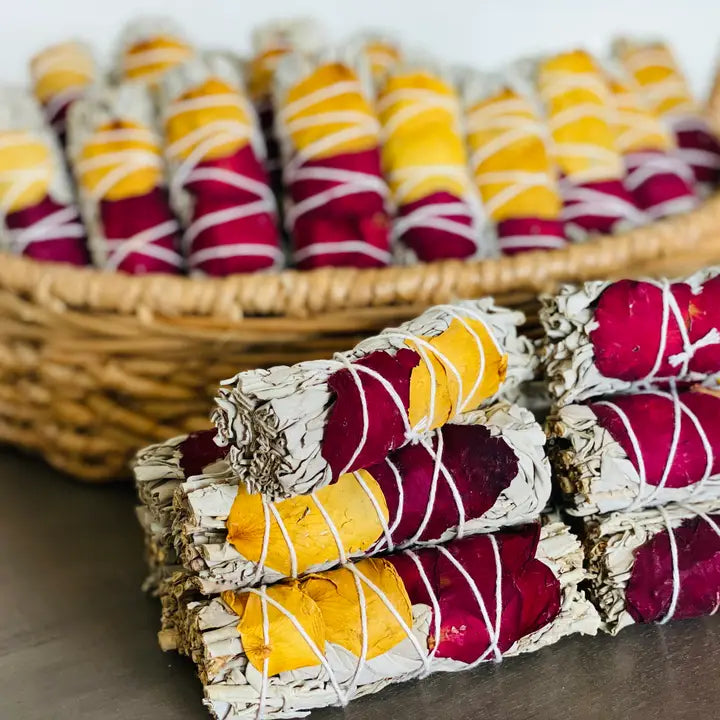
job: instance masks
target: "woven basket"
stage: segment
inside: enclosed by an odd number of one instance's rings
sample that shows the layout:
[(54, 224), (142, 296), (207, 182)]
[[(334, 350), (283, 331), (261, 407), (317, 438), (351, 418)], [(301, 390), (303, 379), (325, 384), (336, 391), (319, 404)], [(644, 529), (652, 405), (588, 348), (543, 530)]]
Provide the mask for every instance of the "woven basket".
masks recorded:
[[(720, 261), (720, 193), (693, 212), (615, 237), (603, 237), (558, 251), (528, 253), (479, 262), (448, 262), (371, 270), (337, 269), (211, 279), (158, 276), (137, 277), (35, 262), (21, 257), (0, 255), (0, 440), (40, 453), (55, 467), (84, 480), (103, 481), (128, 475), (128, 460), (139, 447), (209, 425), (208, 417), (218, 381), (244, 369), (324, 357), (351, 346), (362, 337), (420, 313), (427, 306), (452, 299), (494, 295), (500, 303), (525, 310), (529, 335), (538, 334), (536, 293), (553, 290), (560, 282), (634, 275), (681, 275)], [(709, 105), (711, 116), (720, 117), (720, 81)]]

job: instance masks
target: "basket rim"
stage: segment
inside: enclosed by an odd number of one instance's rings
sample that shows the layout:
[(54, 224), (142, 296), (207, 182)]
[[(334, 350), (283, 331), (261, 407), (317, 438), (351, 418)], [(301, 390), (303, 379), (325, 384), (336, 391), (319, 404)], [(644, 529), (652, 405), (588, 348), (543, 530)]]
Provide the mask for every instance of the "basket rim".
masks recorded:
[(196, 316), (238, 321), (247, 315), (303, 317), (335, 311), (413, 304), (432, 304), (459, 298), (519, 291), (538, 293), (562, 281), (576, 282), (606, 276), (676, 253), (687, 252), (707, 238), (720, 234), (720, 190), (691, 212), (612, 236), (599, 236), (584, 243), (550, 251), (533, 251), (475, 261), (446, 260), (434, 263), (389, 266), (381, 269), (327, 268), (304, 271), (291, 269), (271, 274), (236, 275), (220, 278), (161, 275), (129, 275), (97, 269), (36, 261), (22, 256), (0, 254), (0, 289), (30, 298), (33, 303), (62, 313), (63, 309), (130, 316), (144, 313), (171, 317)]

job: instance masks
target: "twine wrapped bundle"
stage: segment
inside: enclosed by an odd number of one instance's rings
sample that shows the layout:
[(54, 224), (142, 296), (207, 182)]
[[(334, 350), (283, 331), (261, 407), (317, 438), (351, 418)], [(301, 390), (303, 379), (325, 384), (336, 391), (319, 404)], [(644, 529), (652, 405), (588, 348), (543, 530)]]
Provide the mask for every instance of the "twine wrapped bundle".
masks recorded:
[(13, 254), (26, 256), (35, 260), (58, 262), (75, 265), (86, 265), (88, 261), (84, 231), (73, 197), (71, 187), (60, 148), (54, 135), (44, 121), (41, 109), (30, 95), (18, 88), (1, 88), (0, 93), (0, 248)]
[(324, 486), (343, 475), (383, 460), (387, 453), (469, 411), (500, 396), (514, 399), (520, 383), (533, 377), (533, 352), (530, 343), (516, 333), (523, 316), (495, 306), (490, 298), (433, 308), (418, 318), (360, 343), (349, 353), (336, 354), (335, 359), (240, 373), (221, 391), (215, 416), (219, 443), (231, 446), (228, 461), (248, 488), (274, 498), (307, 493)]
[(655, 116), (663, 120), (674, 134), (679, 149), (678, 154), (682, 161), (691, 166), (698, 183), (704, 184), (706, 188), (715, 186), (720, 179), (720, 142), (701, 112), (698, 104), (693, 97), (688, 84), (669, 47), (661, 41), (643, 41), (624, 38), (615, 41), (614, 50), (615, 58), (632, 82), (632, 87), (644, 101)]
[(631, 193), (636, 204), (652, 221), (694, 209), (698, 204), (692, 168), (677, 154), (674, 140), (667, 129), (643, 102), (640, 94), (633, 91), (628, 84), (616, 78), (611, 78), (610, 83), (615, 110), (613, 127), (618, 149), (623, 155), (626, 171), (625, 186)]
[(76, 41), (71, 41), (47, 47), (30, 60), (30, 72), (34, 95), (44, 108), (46, 118), (64, 147), (66, 139), (66, 116), (72, 104), (84, 95), (90, 85), (96, 82), (98, 73), (92, 52), (86, 44)]
[(538, 62), (535, 70), (537, 91), (544, 105), (554, 145), (555, 159), (562, 173), (561, 190), (564, 205), (563, 218), (566, 222), (566, 232), (575, 239), (581, 240), (594, 233), (609, 234), (623, 231), (646, 222), (646, 218), (637, 208), (622, 182), (625, 172), (621, 156), (616, 146), (612, 128), (612, 98), (604, 75), (592, 57), (584, 51), (578, 50), (546, 58)]
[(150, 93), (141, 83), (128, 84), (112, 87), (98, 87), (74, 104), (70, 111), (68, 153), (77, 182), (81, 210), (88, 232), (90, 248), (94, 264), (100, 268), (134, 274), (179, 272), (182, 266), (182, 258), (179, 251), (178, 224), (171, 211), (167, 193), (167, 178), (161, 150), (161, 142), (155, 123), (155, 111)]
[(443, 546), (408, 551), (350, 564), (338, 569), (245, 591), (224, 593), (222, 598), (191, 603), (177, 616), (176, 630), (163, 639), (193, 657), (205, 689), (206, 704), (216, 717), (300, 717), (313, 708), (346, 704), (354, 698), (381, 690), (385, 686), (438, 672), (466, 670), (486, 662), (540, 649), (574, 632), (594, 634), (598, 626), (597, 613), (576, 586), (584, 577), (580, 544), (560, 522), (542, 528), (538, 525), (457, 540)]
[(123, 30), (117, 43), (114, 74), (117, 81), (137, 81), (154, 87), (165, 72), (189, 59), (195, 54), (195, 50), (186, 38), (182, 29), (170, 17), (140, 17), (128, 23)]
[(475, 75), (467, 84), (465, 91), (466, 119), (471, 165), (485, 211), (496, 226), (500, 250), (505, 254), (542, 249), (559, 249), (568, 244), (561, 216), (562, 205), (556, 169), (546, 126), (529, 98), (500, 77)]
[(376, 103), (383, 141), (382, 160), (384, 175), (388, 182), (397, 216), (393, 228), (395, 241), (399, 244), (398, 252), (409, 260), (427, 262), (452, 258), (465, 259), (487, 255), (489, 250), (482, 237), (482, 216), (469, 171), (461, 121), (460, 103), (455, 89), (440, 73), (424, 64), (402, 63), (389, 70), (380, 83)]
[(380, 159), (380, 125), (371, 103), (371, 82), (360, 67), (354, 67), (337, 54), (312, 59), (296, 54), (285, 56), (276, 73), (276, 125), (283, 157), (283, 179), (287, 194), (285, 223), (292, 239), (294, 263), (302, 269), (336, 266), (369, 268), (386, 266), (391, 260), (389, 220), (386, 211), (388, 190), (382, 175)]
[(587, 519), (585, 543), (591, 580), (589, 593), (600, 612), (605, 630), (613, 634), (634, 623), (654, 623), (665, 624), (673, 620), (711, 615), (717, 613), (720, 594), (720, 503), (716, 500), (685, 505), (672, 503), (666, 506), (634, 512), (618, 513)]
[(197, 590), (209, 594), (323, 570), (351, 559), (413, 546), (432, 544), (535, 520), (546, 505), (550, 494), (550, 478), (542, 431), (528, 411), (502, 402), (485, 410), (469, 413), (429, 434), (420, 444), (399, 449), (377, 464), (347, 475), (315, 493), (272, 503), (247, 492), (224, 459), (225, 451), (211, 443), (211, 431), (182, 437), (145, 449), (137, 458), (134, 467), (151, 574), (147, 584), (154, 586), (182, 565)]
[(670, 502), (693, 502), (720, 497), (720, 393), (702, 388), (680, 392), (672, 387), (668, 390), (651, 390), (560, 408), (549, 420), (550, 433), (555, 439), (551, 452), (560, 486), (570, 503), (569, 513), (583, 515), (621, 510), (629, 511)]
[(551, 394), (560, 405), (610, 393), (625, 392), (652, 384), (661, 386), (669, 381), (701, 382), (720, 371), (720, 317), (717, 310), (720, 285), (717, 268), (707, 268), (680, 282), (646, 280), (594, 281), (580, 287), (569, 285), (562, 287), (557, 295), (544, 297), (540, 317), (546, 332), (543, 354)]
[(165, 134), (165, 154), (168, 161), (172, 204), (183, 223), (183, 253), (191, 273), (220, 276), (241, 272), (277, 269), (282, 266), (284, 258), (280, 245), (275, 201), (264, 165), (265, 152), (255, 112), (245, 96), (241, 81), (233, 64), (222, 56), (211, 55), (191, 60), (165, 73), (159, 88), (160, 108)]

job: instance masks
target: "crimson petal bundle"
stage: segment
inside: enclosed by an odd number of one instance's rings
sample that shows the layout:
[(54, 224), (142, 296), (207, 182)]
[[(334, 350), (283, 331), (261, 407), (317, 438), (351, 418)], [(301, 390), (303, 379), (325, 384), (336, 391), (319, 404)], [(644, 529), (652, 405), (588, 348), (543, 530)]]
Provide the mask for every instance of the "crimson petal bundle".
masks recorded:
[(69, 113), (68, 152), (77, 181), (81, 209), (88, 231), (90, 248), (94, 264), (104, 269), (137, 274), (154, 272), (177, 273), (183, 267), (179, 248), (179, 226), (170, 209), (160, 138), (155, 125), (155, 111), (149, 91), (139, 83), (128, 83), (117, 87), (98, 87), (74, 104)]
[(589, 592), (601, 615), (604, 629), (613, 634), (630, 625), (638, 623), (666, 623), (670, 621), (716, 614), (720, 603), (720, 501), (687, 504), (674, 504), (638, 512), (618, 513), (588, 519), (586, 526), (586, 549), (591, 580)]
[(165, 153), (169, 166), (171, 199), (184, 226), (184, 252), (190, 272), (215, 276), (280, 268), (284, 258), (280, 245), (275, 201), (263, 163), (265, 152), (255, 112), (245, 96), (238, 73), (231, 62), (219, 55), (209, 55), (191, 60), (166, 72), (160, 83), (160, 104), (165, 133)]
[(297, 52), (284, 57), (277, 69), (275, 87), (276, 126), (283, 157), (283, 179), (287, 197), (285, 220), (293, 245), (294, 262), (302, 269), (330, 266), (381, 267), (390, 263), (390, 227), (386, 209), (388, 189), (382, 175), (380, 155), (380, 125), (372, 105), (372, 86), (368, 73), (336, 54), (311, 59)]
[(5, 88), (0, 91), (0, 247), (12, 253), (43, 261), (63, 262), (75, 265), (87, 265), (88, 255), (85, 244), (85, 231), (81, 222), (60, 148), (54, 135), (46, 124), (40, 107), (28, 93), (18, 88)]
[(200, 671), (208, 707), (217, 718), (300, 717), (313, 708), (346, 704), (356, 697), (380, 691), (384, 686), (441, 671), (457, 671), (540, 648), (576, 632), (594, 634), (598, 626), (597, 613), (576, 586), (584, 577), (581, 545), (562, 523), (541, 527), (537, 525), (456, 540), (445, 546), (409, 550), (379, 559), (367, 559), (333, 570), (246, 591), (224, 593), (222, 598), (192, 603), (178, 616), (177, 631), (164, 639), (192, 656)]
[(648, 280), (592, 281), (578, 287), (570, 285), (562, 287), (556, 297), (544, 297), (540, 317), (546, 332), (545, 363), (551, 395), (562, 405), (596, 396), (674, 380), (701, 381), (720, 371), (720, 278), (716, 269), (709, 268), (678, 282)]
[(427, 62), (413, 63), (407, 61), (390, 68), (379, 83), (376, 105), (381, 126), (383, 170), (389, 185), (397, 215), (393, 229), (399, 254), (409, 260), (428, 262), (452, 258), (464, 259), (488, 255), (489, 249), (483, 239), (483, 216), (470, 174), (462, 127), (459, 97), (452, 84)]
[(604, 75), (594, 59), (586, 51), (577, 50), (545, 58), (537, 63), (535, 71), (537, 92), (544, 106), (553, 142), (555, 159), (562, 173), (561, 190), (564, 202), (563, 215), (568, 235), (578, 240), (584, 240), (588, 235), (616, 233), (646, 222), (647, 218), (637, 207), (623, 184), (625, 169), (612, 132), (613, 107), (610, 91)]
[(64, 146), (66, 138), (66, 116), (71, 105), (82, 96), (97, 79), (97, 71), (93, 54), (88, 46), (79, 41), (70, 41), (47, 47), (31, 59), (30, 71), (34, 94), (43, 107), (47, 120)]
[(629, 83), (614, 77), (609, 80), (615, 112), (613, 126), (618, 150), (622, 153), (627, 173), (624, 182), (637, 205), (652, 221), (695, 208), (699, 201), (695, 191), (695, 178), (691, 167), (677, 154), (674, 139), (668, 130), (648, 108), (639, 93), (633, 91)]
[[(135, 461), (135, 475), (140, 498), (157, 527), (145, 522), (152, 573), (171, 563), (174, 551), (200, 593), (209, 594), (323, 570), (351, 559), (410, 546), (431, 544), (534, 520), (547, 504), (550, 493), (550, 470), (544, 451), (544, 434), (528, 410), (501, 402), (483, 411), (474, 411), (431, 433), (418, 445), (409, 445), (393, 452), (382, 462), (345, 476), (315, 493), (272, 503), (246, 491), (223, 458), (226, 449), (211, 445), (212, 430), (145, 449)], [(174, 509), (169, 506), (174, 494)]]
[(524, 315), (497, 306), (488, 298), (432, 308), (416, 319), (361, 342), (351, 352), (339, 353), (331, 360), (321, 360), (240, 373), (226, 382), (218, 398), (214, 417), (220, 443), (230, 445), (229, 462), (250, 491), (276, 498), (312, 492), (346, 474), (384, 460), (387, 454), (460, 415), (502, 396), (514, 400), (520, 383), (533, 377), (534, 351), (528, 340), (516, 333)]
[(476, 185), (482, 199), (485, 212), (496, 224), (499, 247), (503, 253), (508, 254), (529, 250), (562, 248), (567, 244), (563, 222), (561, 218), (562, 204), (558, 182), (559, 178), (551, 151), (548, 129), (531, 99), (507, 78), (500, 76), (482, 76), (474, 74), (465, 84), (466, 121), (470, 159)]
[(635, 90), (655, 116), (663, 120), (674, 134), (679, 149), (677, 153), (683, 161), (692, 167), (696, 180), (710, 188), (720, 180), (720, 141), (702, 115), (701, 108), (693, 97), (686, 79), (668, 46), (660, 41), (645, 41), (627, 38), (616, 40), (614, 47), (614, 55), (630, 80)]
[(551, 453), (560, 485), (571, 506), (570, 513), (583, 515), (621, 510), (635, 510), (672, 501), (678, 502), (697, 501), (720, 497), (720, 393), (703, 388), (680, 392), (672, 387), (667, 390), (650, 390), (629, 395), (618, 395), (587, 403), (562, 407), (548, 421), (553, 440)]

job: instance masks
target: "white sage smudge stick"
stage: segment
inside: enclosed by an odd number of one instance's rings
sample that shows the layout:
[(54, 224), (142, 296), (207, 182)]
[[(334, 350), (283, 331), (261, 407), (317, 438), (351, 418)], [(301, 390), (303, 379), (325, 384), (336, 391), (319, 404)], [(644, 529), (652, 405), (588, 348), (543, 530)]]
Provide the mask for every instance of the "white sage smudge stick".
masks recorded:
[[(457, 420), (456, 424), (486, 426), (492, 438), (502, 438), (517, 460), (517, 471), (491, 507), (478, 517), (471, 513), (471, 504), (460, 495), (458, 505), (451, 508), (443, 533), (429, 538), (427, 532), (415, 532), (411, 538), (398, 538), (395, 544), (384, 535), (383, 528), (396, 528), (403, 517), (403, 497), (417, 493), (429, 494), (427, 522), (437, 494), (456, 487), (451, 471), (444, 463), (444, 454), (436, 449), (425, 458), (433, 482), (416, 488), (401, 478), (405, 470), (411, 479), (420, 468), (402, 465), (402, 449), (386, 461), (403, 491), (393, 513), (386, 515), (387, 505), (380, 486), (374, 503), (356, 487), (375, 485), (371, 469), (344, 478), (346, 484), (328, 487), (322, 498), (315, 495), (300, 519), (298, 506), (285, 510), (282, 503), (252, 503), (226, 461), (217, 461), (204, 472), (182, 482), (177, 439), (150, 449), (136, 459), (135, 471), (140, 498), (162, 533), (166, 554), (178, 552), (179, 562), (193, 579), (193, 587), (203, 595), (275, 581), (291, 575), (320, 571), (340, 564), (343, 559), (331, 541), (333, 522), (321, 522), (318, 511), (329, 517), (338, 504), (338, 497), (353, 489), (352, 501), (362, 501), (362, 518), (358, 517), (358, 506), (346, 510), (344, 526), (337, 533), (352, 545), (345, 559), (363, 557), (397, 548), (445, 542), (454, 538), (526, 523), (537, 518), (548, 502), (551, 488), (549, 465), (544, 452), (544, 434), (528, 410), (502, 402), (485, 410), (468, 413)], [(298, 549), (292, 543), (293, 532), (307, 524), (307, 514), (314, 516), (317, 542), (312, 565), (298, 565)], [(232, 513), (239, 537), (260, 554), (251, 559), (242, 555), (228, 530)], [(377, 516), (376, 535), (367, 536), (368, 512)], [(432, 432), (425, 441), (427, 448), (438, 448), (439, 431)], [(273, 556), (286, 565), (289, 557), (295, 557), (295, 566), (285, 567), (273, 563)], [(361, 541), (354, 538), (354, 533), (360, 533)]]
[[(594, 316), (595, 306), (603, 292), (614, 284), (610, 281), (589, 281), (580, 286), (564, 285), (555, 296), (543, 296), (540, 318), (546, 334), (545, 343), (541, 353), (551, 395), (557, 404), (563, 405), (602, 395), (641, 389), (666, 379), (653, 375), (634, 382), (603, 376), (596, 365), (591, 333), (600, 326)], [(673, 304), (667, 292), (668, 281), (642, 280), (664, 290), (663, 303), (668, 305), (663, 328), (659, 328), (659, 334), (667, 333), (669, 323), (674, 322), (675, 314)], [(699, 293), (704, 282), (718, 275), (718, 268), (707, 268), (682, 281), (688, 285), (694, 294)], [(669, 359), (680, 369), (697, 348), (687, 344), (681, 357)], [(682, 380), (693, 381), (703, 381), (708, 375), (689, 372), (683, 374)], [(709, 342), (718, 343), (720, 339), (712, 336), (696, 347), (705, 347)]]
[[(433, 637), (432, 620), (440, 608), (417, 603), (410, 607), (412, 624), (404, 629), (405, 639), (384, 652), (372, 656), (358, 657), (340, 645), (330, 642), (316, 649), (320, 663), (270, 675), (266, 663), (264, 672), (258, 671), (249, 661), (238, 630), (239, 617), (223, 599), (189, 603), (179, 610), (174, 632), (167, 632), (162, 639), (166, 648), (175, 647), (190, 655), (198, 666), (205, 693), (205, 703), (215, 717), (228, 720), (261, 716), (290, 718), (304, 716), (311, 709), (333, 705), (343, 705), (355, 698), (377, 692), (390, 684), (425, 676), (429, 673), (466, 670), (480, 663), (538, 650), (574, 633), (595, 634), (599, 625), (598, 614), (577, 586), (586, 576), (582, 566), (583, 555), (580, 543), (562, 523), (544, 526), (535, 557), (550, 569), (559, 582), (560, 608), (555, 618), (543, 627), (520, 638), (506, 652), (498, 652), (497, 633), (502, 615), (496, 613), (498, 599), (493, 592), (482, 595), (469, 574), (464, 577), (470, 587), (475, 586), (478, 606), (485, 609), (483, 614), (491, 645), (474, 663), (437, 657), (432, 649), (439, 639)], [(267, 613), (278, 609), (267, 589), (261, 588), (258, 593)], [(375, 598), (369, 584), (363, 592), (366, 598)], [(357, 570), (353, 573), (360, 584), (365, 576)], [(366, 617), (362, 627), (368, 628), (374, 618)], [(294, 627), (288, 615), (288, 630)], [(266, 623), (264, 632), (269, 638), (269, 629)]]
[[(653, 622), (664, 624), (674, 619), (714, 614), (720, 606), (720, 582), (716, 582), (717, 571), (713, 572), (720, 545), (719, 513), (720, 500), (685, 505), (672, 503), (662, 507), (633, 512), (618, 512), (586, 519), (584, 542), (590, 579), (589, 595), (600, 612), (605, 632), (615, 635), (625, 627), (640, 622)], [(653, 570), (638, 578), (635, 573), (640, 551), (652, 549), (656, 553), (663, 553), (665, 564), (658, 554), (648, 560)], [(694, 578), (689, 608), (683, 597), (683, 577)], [(693, 536), (698, 537), (698, 532), (704, 533), (695, 547), (691, 544)], [(656, 605), (653, 620), (643, 619), (654, 610), (649, 604)], [(690, 535), (680, 538), (679, 533), (689, 531)], [(712, 552), (707, 541), (717, 544)]]
[[(548, 418), (549, 452), (559, 486), (571, 507), (567, 508), (568, 514), (581, 516), (623, 510), (637, 510), (670, 502), (697, 502), (720, 497), (720, 476), (717, 472), (713, 446), (717, 447), (718, 439), (712, 423), (707, 422), (714, 409), (708, 405), (716, 404), (720, 410), (720, 399), (713, 393), (678, 393), (673, 387), (667, 391), (656, 390), (630, 396), (610, 398), (593, 405), (568, 405), (557, 410)], [(648, 401), (655, 401), (646, 422), (651, 423), (657, 434), (666, 430), (671, 436), (669, 446), (651, 448), (638, 437), (637, 423)], [(633, 448), (633, 458), (597, 418), (601, 408), (619, 421)], [(662, 475), (649, 477), (648, 460), (659, 455), (663, 458)], [(671, 472), (675, 475), (681, 472), (689, 483), (683, 487), (674, 487), (669, 482)], [(698, 415), (697, 400), (705, 402), (704, 415)], [(635, 412), (628, 414), (633, 401), (640, 401)], [(694, 460), (697, 451), (697, 462), (691, 465), (688, 460)]]
[[(251, 492), (260, 492), (273, 499), (311, 492), (337, 479), (322, 452), (325, 430), (336, 400), (327, 381), (339, 370), (349, 370), (360, 392), (360, 402), (363, 406), (363, 426), (366, 433), (369, 420), (378, 421), (368, 403), (362, 383), (369, 374), (358, 370), (354, 362), (380, 350), (395, 356), (399, 350), (415, 347), (420, 358), (416, 369), (429, 371), (428, 411), (414, 427), (410, 425), (407, 408), (402, 408), (400, 414), (406, 428), (404, 443), (416, 441), (420, 434), (431, 427), (436, 414), (436, 384), (440, 374), (459, 396), (453, 406), (459, 413), (476, 409), (470, 403), (477, 395), (489, 351), (507, 355), (507, 372), (505, 381), (493, 396), (481, 399), (487, 405), (500, 398), (512, 401), (518, 396), (520, 384), (534, 376), (535, 356), (531, 342), (518, 334), (517, 329), (524, 319), (524, 314), (496, 306), (491, 297), (431, 308), (419, 317), (361, 342), (352, 351), (336, 354), (332, 360), (320, 360), (241, 373), (223, 383), (213, 418), (218, 430), (217, 442), (231, 447), (228, 457), (233, 469)], [(469, 361), (478, 365), (469, 368), (465, 357), (455, 364), (430, 342), (450, 328), (451, 323), (468, 333), (468, 343), (475, 356)], [(360, 456), (367, 439), (360, 436), (347, 438), (357, 449), (352, 460)], [(383, 388), (398, 411), (399, 397), (385, 381)], [(485, 343), (473, 328), (473, 324), (485, 333)], [(349, 463), (339, 475), (358, 468)], [(462, 382), (462, 371), (473, 378)], [(368, 463), (382, 461), (385, 453)]]

